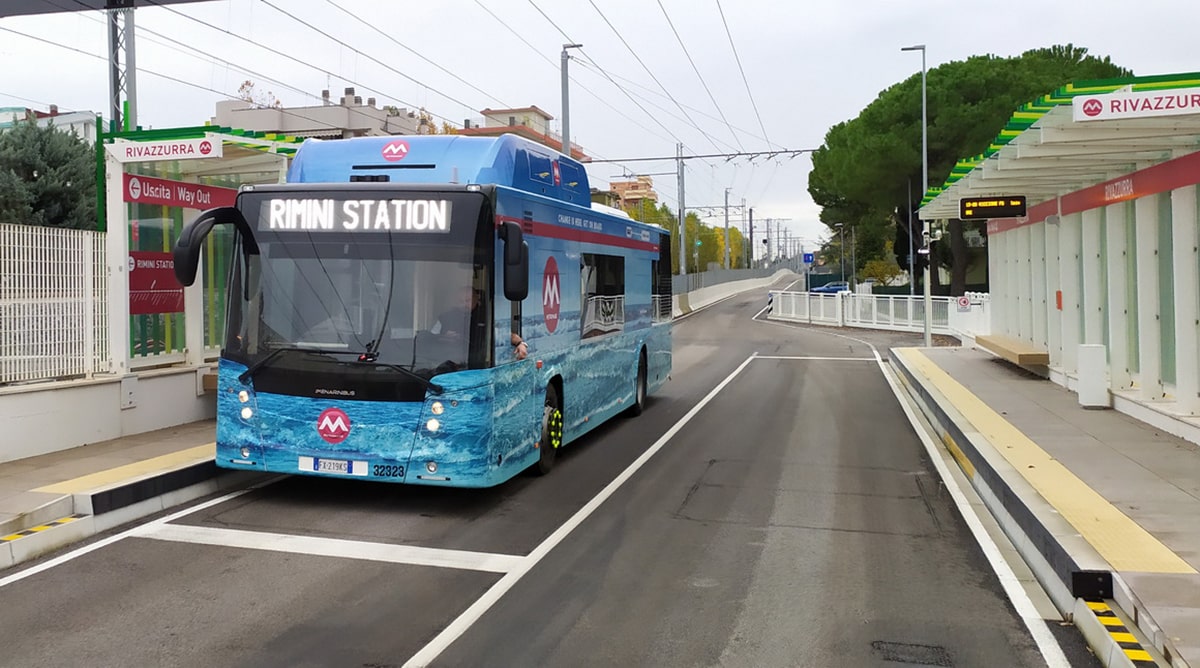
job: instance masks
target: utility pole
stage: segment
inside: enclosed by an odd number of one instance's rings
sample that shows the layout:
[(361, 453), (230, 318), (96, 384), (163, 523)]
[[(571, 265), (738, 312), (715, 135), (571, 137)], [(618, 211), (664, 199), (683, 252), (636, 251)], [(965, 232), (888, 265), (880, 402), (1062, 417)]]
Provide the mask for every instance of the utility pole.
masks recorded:
[[(109, 0), (105, 3), (108, 14), (108, 37), (110, 72), (110, 119), (114, 126), (111, 130), (120, 132), (123, 128), (134, 131), (137, 126), (137, 102), (134, 4), (133, 0)], [(128, 103), (127, 113), (122, 111), (122, 93)], [(120, 55), (123, 51), (125, 58), (123, 72)]]
[(581, 48), (583, 44), (563, 44), (561, 55), (561, 79), (562, 101), (562, 154), (571, 157), (570, 140), (569, 108), (568, 77), (568, 64), (570, 57), (568, 53), (568, 49), (577, 48)]
[(686, 234), (686, 214), (684, 194), (684, 175), (683, 144), (678, 142), (677, 147), (678, 197), (679, 239), (679, 272), (681, 276), (687, 275), (686, 262), (687, 255)]
[(749, 231), (749, 253), (748, 268), (753, 268), (755, 263), (754, 259), (755, 251), (753, 230), (754, 230), (753, 208), (750, 208), (748, 213)]
[(724, 216), (725, 220), (724, 239), (724, 269), (728, 270), (730, 267), (730, 260), (729, 243), (730, 239), (729, 234), (729, 215), (728, 211), (729, 201), (728, 203), (730, 188), (725, 188), (725, 212)]

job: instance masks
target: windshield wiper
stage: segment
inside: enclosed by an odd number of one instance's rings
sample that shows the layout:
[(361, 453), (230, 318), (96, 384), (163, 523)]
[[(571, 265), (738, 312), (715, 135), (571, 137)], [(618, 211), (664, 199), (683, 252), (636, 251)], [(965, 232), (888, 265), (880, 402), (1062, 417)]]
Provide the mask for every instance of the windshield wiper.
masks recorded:
[(439, 384), (433, 382), (410, 369), (400, 365), (385, 362), (381, 363), (377, 362), (380, 353), (370, 350), (359, 354), (358, 359), (360, 363), (374, 364), (394, 370), (398, 371), (407, 376), (422, 383), (426, 387), (430, 390), (439, 395), (444, 392), (444, 388)]
[(243, 372), (238, 376), (238, 380), (243, 383), (253, 378), (256, 372), (269, 364), (283, 352), (305, 352), (317, 354), (346, 354), (345, 350), (333, 350), (299, 346), (281, 346), (275, 348), (263, 358), (253, 363)]

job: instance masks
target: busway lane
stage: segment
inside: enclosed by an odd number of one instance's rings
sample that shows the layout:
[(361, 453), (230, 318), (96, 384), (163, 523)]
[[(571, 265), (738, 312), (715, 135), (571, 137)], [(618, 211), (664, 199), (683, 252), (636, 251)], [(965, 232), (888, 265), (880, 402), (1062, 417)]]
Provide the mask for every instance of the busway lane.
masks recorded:
[[(698, 362), (678, 368), (663, 394), (653, 397), (646, 413), (634, 420), (617, 419), (566, 450), (554, 473), (544, 479), (524, 476), (493, 490), (444, 490), (293, 477), (161, 524), (134, 529), (135, 536), (100, 545), (114, 536), (97, 536), (99, 549), (0, 587), (0, 640), (11, 665), (322, 665), (397, 664), (412, 655), (497, 581), (497, 572), (396, 563), (363, 558), (363, 552), (380, 552), (379, 546), (451, 551), (464, 558), (524, 556), (659, 437), (739, 363), (752, 345), (728, 344), (721, 353), (693, 355)], [(318, 546), (331, 556), (178, 541), (178, 533), (199, 529), (227, 532), (226, 537), (278, 536), (327, 541)], [(731, 300), (711, 308), (708, 313), (744, 312), (750, 301)], [(676, 340), (676, 351), (686, 358), (694, 348), (686, 332)], [(684, 321), (702, 333), (703, 311)]]
[[(751, 364), (714, 402), (575, 532), (431, 663), (435, 665), (681, 665), (779, 666), (844, 665), (1042, 666), (1046, 664), (946, 492), (879, 370), (873, 362), (762, 359)], [(1099, 666), (1076, 631), (1049, 621), (1074, 666)]]

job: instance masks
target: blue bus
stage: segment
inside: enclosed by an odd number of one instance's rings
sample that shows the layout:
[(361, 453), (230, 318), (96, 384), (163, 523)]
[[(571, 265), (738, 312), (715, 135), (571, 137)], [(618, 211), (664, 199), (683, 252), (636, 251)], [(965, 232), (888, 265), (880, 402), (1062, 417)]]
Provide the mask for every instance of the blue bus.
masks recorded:
[(177, 277), (186, 286), (194, 281), (204, 240), (216, 224), (234, 228), (225, 337), (218, 364), (216, 464), (226, 468), (446, 486), (483, 487), (496, 485), (523, 471), (549, 473), (559, 449), (618, 414), (638, 415), (672, 370), (670, 233), (591, 202), (588, 177), (580, 162), (511, 134), (494, 138), (443, 136), (372, 137), (304, 142), (294, 158), (285, 184), (242, 186), (234, 206), (204, 211), (183, 230), (173, 250)]

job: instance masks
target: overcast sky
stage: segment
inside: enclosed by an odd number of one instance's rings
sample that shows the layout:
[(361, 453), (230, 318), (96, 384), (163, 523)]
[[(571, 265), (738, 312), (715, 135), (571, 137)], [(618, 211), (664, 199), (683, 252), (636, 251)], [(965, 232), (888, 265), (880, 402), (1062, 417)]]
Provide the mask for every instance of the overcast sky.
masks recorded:
[[(152, 6), (137, 9), (140, 124), (157, 128), (199, 125), (213, 116), (215, 102), (233, 95), (246, 78), (276, 95), (287, 106), (310, 105), (325, 87), (337, 97), (346, 86), (383, 104), (420, 107), (457, 125), (486, 108), (537, 106), (561, 119), (560, 51), (567, 40), (584, 45), (571, 62), (571, 135), (593, 158), (674, 157), (677, 141), (696, 154), (818, 147), (830, 125), (852, 118), (882, 90), (921, 70), (920, 53), (900, 53), (902, 45), (927, 44), (928, 67), (978, 54), (1015, 55), (1025, 50), (1070, 42), (1144, 75), (1200, 71), (1194, 31), (1200, 23), (1200, 3), (1193, 0), (972, 0), (967, 2), (934, 0), (435, 0), (214, 0), (168, 8)], [(0, 29), (0, 106), (57, 106), (64, 110), (107, 111), (106, 33), (100, 12), (0, 18), (0, 27), (59, 43), (57, 47)], [(692, 160), (687, 163), (685, 192), (687, 206), (722, 205), (727, 187), (734, 205), (745, 199), (756, 219), (786, 219), (791, 233), (815, 242), (826, 231), (807, 192), (809, 158), (775, 160)], [(674, 175), (655, 175), (656, 190), (673, 209), (679, 205)], [(623, 167), (593, 164), (588, 170), (594, 186), (602, 186)], [(628, 163), (636, 173), (674, 172), (674, 161)], [(199, 57), (157, 35), (181, 41), (209, 55)], [(391, 40), (343, 12), (339, 6), (383, 31)], [(153, 72), (185, 80), (200, 88), (158, 77)]]

